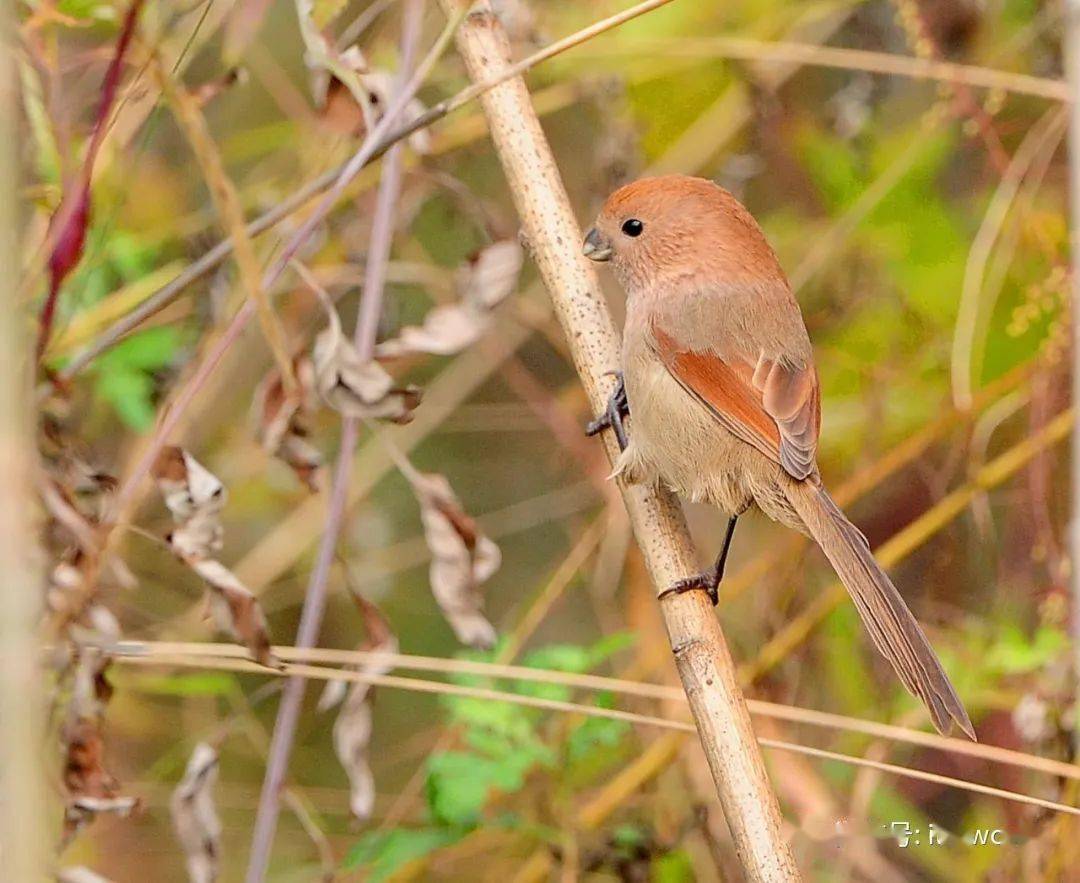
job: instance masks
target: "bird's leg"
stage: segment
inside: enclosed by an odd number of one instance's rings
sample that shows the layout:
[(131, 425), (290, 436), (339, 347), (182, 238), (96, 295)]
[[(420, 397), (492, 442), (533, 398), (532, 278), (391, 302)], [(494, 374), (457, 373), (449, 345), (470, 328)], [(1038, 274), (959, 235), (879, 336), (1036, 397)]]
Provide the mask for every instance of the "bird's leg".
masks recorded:
[(737, 521), (739, 515), (732, 515), (729, 520), (721, 550), (713, 567), (701, 574), (678, 581), (659, 595), (660, 599), (670, 594), (677, 594), (693, 590), (705, 590), (714, 606), (718, 605), (719, 597), (718, 589), (724, 575), (727, 558), (731, 545)]
[(605, 412), (589, 423), (586, 427), (586, 435), (591, 436), (596, 435), (606, 428), (611, 428), (615, 434), (621, 451), (626, 449), (628, 441), (623, 421), (625, 417), (629, 415), (629, 407), (622, 372), (612, 372), (617, 378), (617, 383), (610, 397)]

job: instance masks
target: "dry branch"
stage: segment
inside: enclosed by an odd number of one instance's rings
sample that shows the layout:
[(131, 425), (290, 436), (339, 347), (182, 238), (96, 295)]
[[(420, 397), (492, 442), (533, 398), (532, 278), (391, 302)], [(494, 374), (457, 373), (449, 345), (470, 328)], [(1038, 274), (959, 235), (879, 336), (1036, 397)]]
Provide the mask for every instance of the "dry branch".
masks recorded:
[[(1071, 324), (1073, 349), (1072, 356), (1072, 384), (1073, 402), (1080, 402), (1080, 164), (1080, 53), (1080, 1), (1067, 0), (1063, 40), (1067, 83), (1072, 97), (1068, 125), (1069, 214), (1070, 220), (1070, 263), (1072, 271)], [(1074, 417), (1078, 423), (1072, 427), (1071, 440), (1072, 465), (1069, 546), (1071, 557), (1071, 573), (1070, 578), (1073, 606), (1073, 641), (1075, 677), (1080, 682), (1080, 570), (1080, 409), (1075, 409)], [(1074, 727), (1074, 753), (1080, 754), (1080, 727)]]
[[(618, 365), (618, 338), (600, 292), (599, 282), (580, 252), (581, 232), (523, 81), (514, 77), (479, 97), (529, 243), (567, 337), (576, 366), (595, 411), (601, 411), (613, 384), (606, 373)], [(708, 600), (699, 593), (669, 596), (661, 604), (676, 662), (740, 860), (751, 880), (799, 880), (790, 847), (781, 834), (781, 814), (770, 787), (727, 647)], [(622, 491), (638, 541), (655, 584), (661, 589), (697, 571), (697, 561), (678, 504), (671, 496), (642, 487), (623, 487)], [(475, 83), (493, 80), (510, 66), (507, 37), (486, 2), (476, 5), (457, 34), (457, 46)], [(614, 440), (608, 439), (608, 456), (615, 456)], [(447, 11), (454, 8), (453, 0), (440, 0)]]
[[(29, 335), (23, 312), (17, 308), (17, 281), (9, 271), (2, 292), (5, 308), (0, 319), (0, 506), (0, 560), (5, 580), (0, 592), (0, 853), (4, 858), (4, 877), (15, 880), (44, 880), (48, 842), (55, 835), (45, 825), (45, 779), (42, 753), (45, 695), (38, 666), (37, 625), (42, 588), (40, 563), (37, 559), (32, 484), (34, 452), (27, 379), (28, 355), (25, 343)], [(0, 256), (5, 267), (19, 267), (16, 244), (19, 228), (17, 197), (20, 175), (16, 153), (20, 142), (15, 37), (11, 19), (14, 7), (9, 4), (0, 13)]]
[[(696, 730), (691, 724), (662, 717), (499, 690), (416, 678), (301, 664), (286, 665), (281, 669), (269, 669), (245, 658), (161, 654), (153, 656), (118, 656), (114, 661), (133, 666), (156, 666), (241, 672), (281, 677), (312, 679), (334, 682), (339, 681), (439, 695), (463, 697), (489, 702), (505, 702), (530, 708), (616, 720), (688, 734)], [(1069, 804), (958, 778), (941, 775), (926, 770), (887, 763), (870, 758), (840, 753), (796, 743), (758, 737), (756, 742), (765, 747), (876, 770), (900, 777), (930, 782), (970, 792), (988, 795), (1073, 816), (1080, 816), (1080, 808)]]
[[(386, 156), (372, 222), (361, 300), (353, 341), (358, 359), (364, 363), (373, 357), (378, 320), (382, 312), (384, 286), (402, 177), (401, 144), (394, 144)], [(248, 883), (260, 883), (266, 877), (279, 810), (279, 803), (306, 686), (302, 678), (291, 678), (284, 688), (268, 753), (265, 777), (259, 800), (246, 879)], [(296, 646), (311, 647), (317, 644), (327, 598), (329, 576), (346, 512), (351, 469), (360, 424), (356, 417), (344, 418), (341, 439), (321, 542), (306, 592), (296, 638)], [(421, 31), (423, 4), (418, 0), (411, 0), (405, 6), (402, 25), (400, 71), (395, 97), (378, 126), (391, 125), (426, 74), (426, 66), (441, 54), (442, 38), (414, 72), (413, 68)], [(354, 165), (356, 173), (365, 161), (363, 146), (343, 171), (339, 181), (286, 247), (278, 265), (283, 266), (303, 240), (304, 230), (310, 231), (312, 217), (328, 210), (336, 191), (343, 188)], [(455, 21), (454, 14), (448, 17), (448, 29)], [(377, 126), (372, 135), (381, 134)]]

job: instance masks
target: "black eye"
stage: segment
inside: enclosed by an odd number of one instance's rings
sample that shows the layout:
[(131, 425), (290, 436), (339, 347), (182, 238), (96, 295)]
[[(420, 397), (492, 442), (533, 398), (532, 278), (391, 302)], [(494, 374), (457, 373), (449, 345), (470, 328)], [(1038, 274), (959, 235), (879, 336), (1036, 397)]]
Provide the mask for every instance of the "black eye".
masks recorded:
[(623, 233), (631, 237), (638, 237), (643, 231), (643, 223), (637, 219), (631, 218), (623, 223), (621, 228)]

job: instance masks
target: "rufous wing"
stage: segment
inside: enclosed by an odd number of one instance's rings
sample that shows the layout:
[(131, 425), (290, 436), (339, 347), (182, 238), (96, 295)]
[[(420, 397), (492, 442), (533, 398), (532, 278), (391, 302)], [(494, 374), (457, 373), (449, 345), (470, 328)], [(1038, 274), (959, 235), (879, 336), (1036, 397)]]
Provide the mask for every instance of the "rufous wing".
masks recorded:
[(684, 348), (658, 324), (654, 323), (652, 330), (658, 356), (680, 385), (706, 406), (723, 427), (780, 465), (790, 476), (802, 480), (814, 472), (820, 423), (820, 398), (817, 374), (812, 364), (794, 368), (762, 352), (746, 356), (726, 354), (722, 357), (715, 351), (694, 351)]

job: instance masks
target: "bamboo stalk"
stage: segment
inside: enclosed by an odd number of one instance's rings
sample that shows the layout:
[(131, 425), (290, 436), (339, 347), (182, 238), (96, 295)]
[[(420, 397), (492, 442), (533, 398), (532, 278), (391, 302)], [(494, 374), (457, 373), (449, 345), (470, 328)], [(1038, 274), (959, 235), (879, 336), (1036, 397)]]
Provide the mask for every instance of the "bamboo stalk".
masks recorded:
[[(1063, 45), (1067, 83), (1072, 101), (1070, 106), (1068, 126), (1068, 150), (1070, 221), (1070, 262), (1072, 270), (1072, 399), (1074, 403), (1080, 402), (1080, 105), (1080, 0), (1066, 0)], [(1069, 532), (1071, 560), (1070, 580), (1073, 604), (1072, 618), (1075, 661), (1075, 679), (1080, 683), (1080, 563), (1080, 409), (1074, 406), (1074, 424), (1071, 437), (1072, 467), (1071, 490), (1071, 520)], [(1080, 756), (1080, 727), (1074, 727), (1074, 752)]]
[[(35, 509), (31, 482), (35, 457), (29, 396), (29, 354), (24, 344), (31, 335), (24, 311), (18, 309), (17, 278), (9, 271), (0, 293), (5, 307), (0, 313), (0, 563), (5, 577), (0, 592), (0, 853), (4, 861), (4, 879), (34, 881), (45, 879), (47, 864), (46, 848), (53, 835), (46, 825), (45, 771), (43, 765), (44, 703), (38, 663), (37, 630), (42, 584), (32, 519)], [(17, 247), (17, 192), (20, 178), (15, 151), (18, 140), (16, 41), (11, 18), (13, 6), (5, 3), (0, 23), (0, 264), (12, 269), (20, 266)]]
[[(618, 365), (618, 338), (600, 292), (598, 280), (580, 252), (581, 232), (523, 80), (514, 76), (479, 97), (532, 252), (567, 337), (573, 359), (594, 410), (601, 411), (613, 385), (606, 373)], [(737, 852), (749, 880), (799, 880), (792, 852), (781, 831), (781, 813), (769, 784), (728, 648), (708, 600), (699, 593), (668, 596), (661, 604), (675, 658)], [(675, 498), (648, 488), (621, 486), (636, 536), (655, 584), (661, 589), (697, 571), (697, 559)], [(473, 83), (492, 82), (510, 67), (507, 36), (486, 2), (477, 3), (457, 33), (457, 45)], [(449, 13), (456, 7), (454, 0), (440, 0)], [(614, 439), (607, 439), (609, 457), (616, 454)]]

